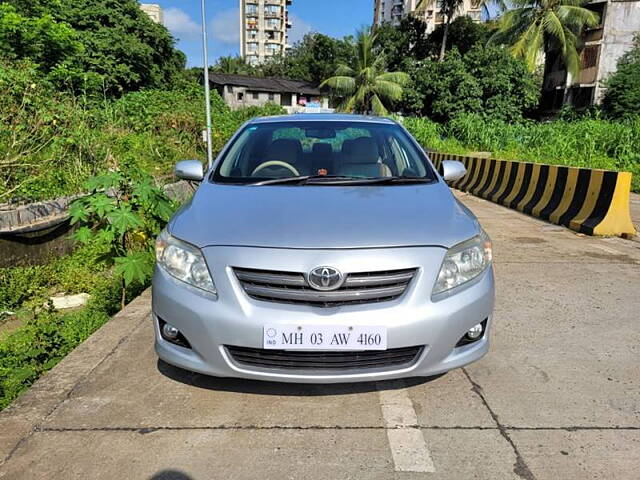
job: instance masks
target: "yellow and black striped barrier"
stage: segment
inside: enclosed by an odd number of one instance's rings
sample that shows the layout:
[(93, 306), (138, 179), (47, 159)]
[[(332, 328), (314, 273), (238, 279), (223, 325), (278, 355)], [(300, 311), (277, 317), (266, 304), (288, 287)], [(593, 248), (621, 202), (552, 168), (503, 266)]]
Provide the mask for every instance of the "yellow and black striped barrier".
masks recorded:
[(430, 152), (430, 158), (439, 171), (443, 160), (456, 160), (462, 162), (468, 171), (465, 177), (453, 183), (453, 187), (499, 204), (589, 235), (607, 235), (630, 236), (636, 233), (630, 216), (629, 197), (632, 173), (503, 160), (489, 158)]

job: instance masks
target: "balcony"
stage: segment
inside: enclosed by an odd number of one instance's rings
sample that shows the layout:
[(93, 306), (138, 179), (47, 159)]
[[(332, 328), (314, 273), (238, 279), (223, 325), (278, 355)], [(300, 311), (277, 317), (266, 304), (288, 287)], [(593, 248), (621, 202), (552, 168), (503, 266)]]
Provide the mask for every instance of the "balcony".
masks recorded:
[(266, 22), (265, 25), (264, 30), (267, 31), (279, 31), (281, 30), (281, 26), (280, 22), (276, 23), (272, 22)]
[(577, 83), (584, 85), (591, 85), (597, 82), (598, 69), (599, 55), (600, 49), (599, 45), (591, 45), (585, 47), (580, 54), (581, 71)]

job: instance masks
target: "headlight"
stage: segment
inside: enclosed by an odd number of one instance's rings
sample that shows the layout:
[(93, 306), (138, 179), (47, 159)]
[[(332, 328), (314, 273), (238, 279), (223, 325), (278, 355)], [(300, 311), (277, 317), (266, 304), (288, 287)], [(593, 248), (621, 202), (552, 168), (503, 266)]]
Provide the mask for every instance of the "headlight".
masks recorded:
[(216, 289), (202, 253), (198, 248), (173, 237), (165, 230), (163, 230), (156, 241), (156, 258), (159, 266), (160, 266), (175, 278), (200, 289), (216, 294)]
[(486, 233), (483, 230), (481, 234), (467, 241), (461, 243), (449, 249), (444, 259), (436, 282), (433, 289), (432, 295), (444, 292), (467, 282), (481, 274), (490, 264), (492, 260), (492, 248), (491, 241)]

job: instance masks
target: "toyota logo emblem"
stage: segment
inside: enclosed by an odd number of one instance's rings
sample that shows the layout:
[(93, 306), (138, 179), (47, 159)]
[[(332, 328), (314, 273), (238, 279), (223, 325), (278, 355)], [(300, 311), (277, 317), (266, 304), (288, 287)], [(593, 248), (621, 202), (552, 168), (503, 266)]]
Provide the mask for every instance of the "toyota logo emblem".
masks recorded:
[(308, 275), (307, 280), (310, 286), (316, 290), (325, 291), (335, 290), (341, 286), (344, 280), (342, 273), (340, 271), (332, 267), (323, 266), (314, 268)]

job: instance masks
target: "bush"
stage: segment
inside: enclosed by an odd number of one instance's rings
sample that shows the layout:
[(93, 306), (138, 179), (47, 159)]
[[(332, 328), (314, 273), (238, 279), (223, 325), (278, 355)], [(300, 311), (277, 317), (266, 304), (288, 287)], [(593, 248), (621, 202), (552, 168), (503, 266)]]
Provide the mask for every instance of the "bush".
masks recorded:
[(603, 84), (607, 87), (603, 101), (602, 106), (605, 112), (612, 118), (626, 118), (640, 116), (640, 34), (637, 34), (634, 40), (634, 46), (618, 60), (617, 67), (617, 71), (610, 76)]
[[(108, 169), (137, 167), (157, 176), (168, 175), (177, 160), (188, 158), (204, 158), (205, 152), (200, 133), (205, 125), (203, 88), (193, 83), (185, 83), (173, 90), (145, 90), (128, 94), (118, 99), (95, 102), (85, 98), (57, 92), (49, 82), (42, 81), (35, 65), (29, 62), (0, 63), (0, 143), (0, 203), (19, 200), (26, 201), (50, 199), (83, 191), (84, 180)], [(213, 139), (213, 153), (219, 152), (233, 132), (250, 116), (279, 114), (284, 110), (274, 105), (231, 112), (217, 92), (212, 91)]]
[(476, 43), (464, 57), (455, 50), (448, 53), (443, 62), (426, 60), (409, 67), (409, 73), (413, 81), (411, 87), (405, 88), (404, 109), (411, 113), (428, 117), (444, 123), (462, 114), (474, 113), (490, 118), (494, 118), (512, 122), (520, 120), (528, 111), (536, 106), (539, 88), (536, 78), (527, 71), (525, 65), (503, 49), (492, 47), (487, 49)]

